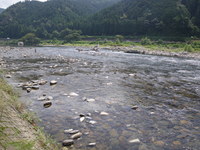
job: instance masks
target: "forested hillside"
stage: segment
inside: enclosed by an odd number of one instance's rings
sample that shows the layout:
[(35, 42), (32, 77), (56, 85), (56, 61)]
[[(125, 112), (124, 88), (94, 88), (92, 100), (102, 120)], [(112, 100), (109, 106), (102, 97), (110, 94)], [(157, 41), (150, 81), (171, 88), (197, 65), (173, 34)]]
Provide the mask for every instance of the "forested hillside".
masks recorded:
[(37, 34), (41, 38), (50, 38), (54, 35), (66, 28), (79, 28), (80, 23), (85, 16), (91, 15), (98, 11), (115, 3), (120, 0), (52, 0), (44, 3), (36, 1), (26, 2), (20, 2), (10, 7), (6, 10), (0, 15), (0, 37), (7, 37), (18, 38), (24, 35), (29, 32), (33, 32)]
[(123, 0), (123, 1), (110, 8), (109, 8), (98, 13), (92, 17), (90, 19), (85, 25), (82, 29), (85, 33), (89, 34), (102, 35), (114, 35), (118, 34), (127, 35), (187, 35), (191, 35), (199, 33), (200, 21), (200, 0), (182, 0), (184, 1), (176, 0)]
[(200, 0), (121, 0), (123, 1), (117, 0), (52, 0), (44, 3), (36, 1), (18, 3), (5, 10), (0, 16), (0, 37), (5, 37), (18, 38), (30, 32), (35, 33), (38, 37), (48, 39), (57, 38), (59, 33), (67, 28), (81, 30), (84, 35), (142, 35), (175, 36), (200, 36)]
[(1, 13), (5, 10), (3, 8), (0, 8), (0, 13)]

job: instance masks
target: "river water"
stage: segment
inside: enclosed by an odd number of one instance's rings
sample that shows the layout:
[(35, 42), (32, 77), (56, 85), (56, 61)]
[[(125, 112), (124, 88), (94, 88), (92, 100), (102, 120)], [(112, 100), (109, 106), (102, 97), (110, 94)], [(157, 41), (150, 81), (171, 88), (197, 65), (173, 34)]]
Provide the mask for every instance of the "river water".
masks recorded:
[[(78, 51), (72, 47), (40, 47), (36, 48), (15, 48), (5, 52), (0, 52), (7, 64), (7, 68), (12, 74), (12, 78), (7, 80), (16, 87), (20, 84), (31, 80), (38, 80), (43, 79), (49, 82), (38, 89), (40, 90), (33, 90), (29, 93), (20, 89), (21, 95), (21, 100), (27, 104), (28, 109), (34, 112), (41, 120), (40, 124), (44, 129), (48, 133), (61, 144), (63, 140), (71, 138), (69, 134), (64, 133), (64, 130), (69, 129), (79, 130), (83, 134), (81, 138), (75, 141), (74, 147), (70, 149), (115, 150), (155, 150), (159, 149), (172, 150), (198, 150), (200, 145), (200, 60), (181, 58), (134, 54), (130, 54), (102, 49), (98, 52), (89, 51), (86, 47), (83, 51)], [(52, 106), (48, 108), (43, 107), (44, 101), (38, 101), (38, 98), (45, 94), (53, 97)], [(50, 80), (55, 80), (59, 83), (53, 86), (48, 85)], [(92, 143), (95, 142), (96, 146), (92, 147), (88, 147), (88, 143)], [(80, 114), (85, 115), (82, 122), (80, 120)], [(96, 99), (92, 102), (85, 101), (86, 98), (91, 100)], [(106, 112), (106, 115), (101, 115), (101, 112)], [(137, 106), (134, 110), (131, 108)]]

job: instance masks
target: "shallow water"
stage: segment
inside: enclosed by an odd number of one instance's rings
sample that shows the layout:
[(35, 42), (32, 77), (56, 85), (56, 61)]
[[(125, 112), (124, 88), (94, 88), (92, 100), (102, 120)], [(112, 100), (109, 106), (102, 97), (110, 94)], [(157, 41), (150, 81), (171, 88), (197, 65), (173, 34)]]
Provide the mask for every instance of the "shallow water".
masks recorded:
[[(97, 52), (88, 51), (88, 49), (78, 52), (75, 48), (65, 47), (38, 47), (35, 54), (35, 48), (25, 48), (19, 49), (15, 48), (5, 53), (0, 52), (8, 64), (7, 69), (13, 73), (13, 78), (8, 80), (15, 86), (20, 83), (32, 80), (44, 79), (48, 81), (57, 80), (58, 82), (54, 87), (48, 84), (41, 86), (39, 90), (35, 90), (28, 93), (23, 90), (21, 99), (26, 103), (29, 109), (37, 114), (42, 121), (40, 125), (60, 143), (71, 136), (63, 133), (65, 129), (79, 129), (84, 134), (81, 138), (75, 141), (74, 147), (77, 149), (119, 150), (149, 150), (164, 149), (168, 150), (199, 149), (200, 145), (200, 70), (200, 60), (136, 54), (128, 54), (121, 52), (115, 52), (104, 50)], [(36, 100), (44, 94), (53, 97), (52, 106), (48, 108), (43, 107), (43, 101)], [(91, 117), (86, 117), (84, 121), (80, 122), (80, 114), (87, 114), (90, 113)], [(83, 101), (83, 97), (95, 99), (94, 102)], [(90, 149), (87, 145), (92, 142), (96, 142), (96, 146)], [(129, 141), (135, 139), (139, 139), (141, 143), (130, 143)], [(108, 112), (109, 116), (102, 116), (99, 112)], [(79, 96), (69, 96), (71, 92), (77, 93)], [(138, 110), (131, 109), (133, 105), (138, 105)], [(96, 124), (89, 123), (90, 120), (96, 121)]]

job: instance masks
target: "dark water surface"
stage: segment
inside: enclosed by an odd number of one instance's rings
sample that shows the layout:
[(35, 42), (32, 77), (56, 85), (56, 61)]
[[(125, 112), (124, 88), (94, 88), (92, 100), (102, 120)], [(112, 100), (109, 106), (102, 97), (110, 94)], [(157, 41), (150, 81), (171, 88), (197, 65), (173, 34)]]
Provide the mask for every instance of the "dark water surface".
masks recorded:
[[(32, 80), (45, 79), (47, 81), (55, 80), (59, 82), (54, 86), (50, 86), (49, 81), (46, 85), (40, 86), (40, 90), (35, 90), (28, 93), (23, 90), (21, 99), (27, 103), (29, 109), (37, 114), (42, 121), (40, 125), (58, 141), (61, 142), (71, 136), (63, 133), (64, 129), (78, 129), (84, 134), (80, 139), (76, 140), (74, 146), (76, 149), (109, 150), (155, 150), (159, 149), (172, 150), (195, 150), (200, 149), (200, 60), (196, 60), (179, 58), (134, 54), (128, 54), (121, 52), (115, 52), (103, 50), (99, 52), (84, 51), (78, 52), (75, 48), (59, 47), (42, 47), (37, 49), (35, 54), (35, 48), (23, 48), (19, 50), (14, 49), (6, 53), (2, 54), (8, 65), (7, 67), (13, 74), (13, 78), (8, 81), (15, 85)], [(43, 101), (36, 100), (44, 94), (53, 97), (52, 106), (48, 108), (43, 107)], [(80, 114), (88, 114), (89, 112), (90, 117), (86, 117), (84, 121), (80, 122)], [(83, 101), (83, 97), (95, 99), (94, 102)], [(129, 141), (135, 139), (139, 139), (141, 143), (130, 143)], [(96, 146), (91, 148), (87, 146), (90, 142), (95, 142)], [(110, 115), (104, 116), (99, 114), (106, 111)], [(71, 91), (79, 95), (77, 96), (70, 95)], [(131, 109), (134, 105), (138, 106), (137, 110)], [(96, 122), (96, 124), (90, 124), (91, 120)]]

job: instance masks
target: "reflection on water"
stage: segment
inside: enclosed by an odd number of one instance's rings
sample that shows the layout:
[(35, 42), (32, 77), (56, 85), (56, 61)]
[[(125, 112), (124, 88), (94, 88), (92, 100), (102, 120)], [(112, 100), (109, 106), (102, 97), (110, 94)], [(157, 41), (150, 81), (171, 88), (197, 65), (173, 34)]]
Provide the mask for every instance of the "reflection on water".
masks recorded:
[[(134, 149), (146, 150), (167, 149), (165, 150), (184, 149), (199, 149), (200, 132), (199, 128), (200, 122), (200, 61), (198, 60), (176, 58), (144, 55), (126, 54), (121, 52), (114, 52), (103, 50), (99, 52), (91, 52), (86, 50), (79, 52), (72, 48), (57, 48), (43, 47), (37, 49), (37, 53), (34, 53), (34, 49), (25, 49), (21, 51), (11, 51), (5, 54), (4, 58), (7, 62), (9, 70), (14, 73), (15, 79), (9, 81), (13, 84), (42, 79), (49, 81), (47, 84), (40, 86), (39, 90), (33, 90), (29, 93), (22, 91), (22, 100), (28, 104), (29, 109), (36, 113), (43, 121), (39, 124), (58, 141), (61, 142), (66, 139), (69, 139), (71, 135), (64, 133), (64, 130), (69, 129), (79, 130), (83, 134), (81, 138), (75, 141), (74, 148), (81, 149), (89, 149), (88, 144), (96, 142), (96, 145), (90, 149), (107, 150), (136, 150)], [(43, 108), (44, 101), (38, 101), (38, 98), (44, 95), (53, 97), (52, 104), (49, 108)], [(55, 85), (50, 87), (49, 83), (52, 79), (59, 82)], [(101, 115), (101, 112), (106, 112), (106, 115)], [(138, 109), (132, 109), (136, 105)], [(80, 122), (80, 116), (84, 117)], [(86, 99), (93, 100), (88, 102)]]

